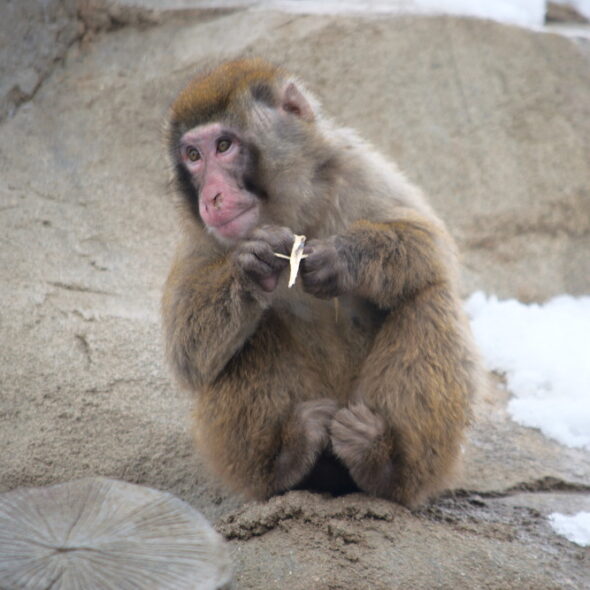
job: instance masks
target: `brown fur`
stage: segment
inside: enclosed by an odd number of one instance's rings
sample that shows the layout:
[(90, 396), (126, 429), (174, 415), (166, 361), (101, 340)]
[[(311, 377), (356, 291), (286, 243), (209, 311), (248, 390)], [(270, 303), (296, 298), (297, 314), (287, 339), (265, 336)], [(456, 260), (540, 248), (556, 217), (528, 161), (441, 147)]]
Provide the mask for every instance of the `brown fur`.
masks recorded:
[(181, 121), (186, 123), (195, 118), (201, 122), (211, 119), (217, 114), (226, 110), (232, 101), (236, 100), (240, 94), (247, 90), (255, 83), (271, 83), (277, 75), (278, 68), (259, 59), (228, 61), (214, 70), (194, 79), (178, 96), (171, 107), (171, 116), (173, 120)]
[[(312, 257), (303, 262), (297, 286), (289, 291), (282, 276), (278, 289), (267, 293), (243, 270), (254, 247), (247, 239), (231, 246), (218, 243), (188, 207), (186, 232), (164, 290), (163, 315), (169, 361), (180, 383), (196, 393), (196, 439), (199, 451), (213, 472), (233, 489), (259, 499), (298, 486), (311, 473), (319, 458), (336, 457), (332, 463), (346, 466), (357, 487), (367, 492), (414, 506), (449, 485), (459, 462), (464, 430), (471, 418), (470, 401), (479, 384), (480, 369), (457, 296), (455, 247), (450, 237), (421, 195), (398, 171), (349, 130), (339, 129), (321, 116), (314, 98), (295, 80), (283, 71), (259, 60), (230, 62), (192, 82), (173, 104), (169, 140), (174, 166), (176, 143), (183, 130), (216, 120), (234, 126), (256, 151), (256, 177), (265, 192), (262, 222), (285, 226), (312, 239), (319, 273), (312, 273)], [(294, 103), (285, 106), (281, 125), (268, 123), (280, 105), (285, 87)], [(186, 181), (178, 183), (182, 200), (196, 199)], [(338, 313), (333, 302), (318, 297), (337, 295)], [(265, 240), (264, 229), (254, 239)]]

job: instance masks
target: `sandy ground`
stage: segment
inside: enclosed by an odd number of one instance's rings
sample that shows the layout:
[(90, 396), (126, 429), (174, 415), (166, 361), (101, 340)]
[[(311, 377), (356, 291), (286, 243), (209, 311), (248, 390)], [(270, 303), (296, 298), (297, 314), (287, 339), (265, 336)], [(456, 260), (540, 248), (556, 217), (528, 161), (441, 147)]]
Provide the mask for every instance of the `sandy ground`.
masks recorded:
[(0, 48), (4, 99), (17, 88), (0, 112), (0, 405), (0, 491), (104, 475), (173, 492), (203, 512), (230, 541), (236, 566), (236, 588), (368, 588), (586, 588), (590, 573), (589, 552), (552, 533), (545, 517), (549, 512), (590, 510), (590, 452), (566, 448), (510, 421), (505, 409), (508, 396), (497, 377), (476, 402), (477, 418), (466, 449), (466, 468), (459, 490), (414, 513), (389, 503), (359, 495), (333, 499), (297, 491), (261, 504), (244, 502), (220, 489), (201, 470), (189, 436), (190, 400), (173, 385), (163, 361), (158, 301), (178, 232), (160, 126), (173, 95), (210, 57), (263, 54), (302, 75), (337, 120), (354, 127), (400, 164), (412, 179), (423, 186), (456, 237), (463, 252), (464, 295), (478, 289), (531, 301), (562, 293), (590, 292), (590, 47), (584, 42), (481, 21), (447, 18), (307, 16), (244, 10), (155, 14), (115, 8), (78, 13), (71, 2), (54, 1), (39, 14), (38, 2), (21, 2), (9, 20), (0, 16), (4, 38), (29, 39), (17, 60)]

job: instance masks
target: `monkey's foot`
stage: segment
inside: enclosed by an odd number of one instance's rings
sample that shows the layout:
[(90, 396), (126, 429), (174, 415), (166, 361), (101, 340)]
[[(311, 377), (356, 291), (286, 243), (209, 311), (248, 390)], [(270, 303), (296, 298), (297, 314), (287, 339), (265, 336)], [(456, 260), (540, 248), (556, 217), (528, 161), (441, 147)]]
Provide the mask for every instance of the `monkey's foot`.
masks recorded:
[(393, 470), (389, 450), (384, 439), (386, 428), (385, 420), (379, 415), (374, 413), (361, 402), (339, 410), (335, 415), (330, 426), (332, 447), (335, 454), (343, 461), (358, 486), (364, 491), (382, 496), (387, 494), (391, 487), (393, 475)]
[(283, 445), (275, 464), (275, 479), (277, 491), (289, 489), (298, 483), (310, 472), (321, 453), (328, 445), (330, 440), (329, 427), (338, 406), (337, 401), (327, 398), (298, 403), (289, 422), (285, 429), (283, 439)]

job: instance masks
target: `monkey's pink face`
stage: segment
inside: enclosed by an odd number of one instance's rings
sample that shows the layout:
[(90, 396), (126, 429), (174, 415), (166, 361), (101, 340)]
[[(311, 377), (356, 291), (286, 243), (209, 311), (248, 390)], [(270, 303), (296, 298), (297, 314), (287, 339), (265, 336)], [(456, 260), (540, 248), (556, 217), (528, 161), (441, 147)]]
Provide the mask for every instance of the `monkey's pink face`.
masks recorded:
[(237, 133), (217, 123), (197, 127), (185, 133), (180, 140), (181, 159), (191, 176), (199, 195), (199, 214), (206, 227), (222, 242), (234, 242), (246, 236), (259, 223), (260, 209), (259, 198), (245, 189), (244, 177), (247, 163), (246, 148), (241, 142)]

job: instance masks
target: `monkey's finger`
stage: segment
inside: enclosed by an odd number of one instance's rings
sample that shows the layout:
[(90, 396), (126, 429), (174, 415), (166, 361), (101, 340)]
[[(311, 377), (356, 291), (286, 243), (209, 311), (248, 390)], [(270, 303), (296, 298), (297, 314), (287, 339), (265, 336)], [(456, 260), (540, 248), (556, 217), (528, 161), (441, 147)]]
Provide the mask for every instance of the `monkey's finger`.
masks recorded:
[(330, 440), (335, 454), (347, 463), (347, 460), (351, 460), (355, 463), (362, 460), (365, 453), (370, 447), (373, 439), (365, 434), (339, 421), (335, 418), (330, 426)]
[(334, 414), (337, 410), (338, 406), (335, 400), (325, 398), (318, 400), (312, 400), (299, 403), (295, 410), (295, 414), (305, 433), (306, 438), (315, 446), (325, 447), (329, 439), (328, 427)]
[(250, 240), (242, 244), (241, 249), (244, 251), (248, 251), (270, 267), (273, 271), (278, 272), (287, 266), (288, 262), (275, 256), (275, 252), (273, 250), (273, 246), (264, 240)]
[(327, 425), (339, 408), (337, 401), (330, 398), (321, 398), (321, 399), (302, 402), (298, 405), (297, 409), (303, 421), (314, 420), (318, 421)]
[(321, 248), (322, 242), (316, 239), (313, 239), (306, 242), (303, 250), (303, 254), (307, 257), (312, 256), (318, 252)]
[(294, 241), (294, 234), (289, 228), (281, 226), (266, 225), (257, 229), (251, 234), (251, 239), (267, 242), (273, 251), (286, 255), (290, 255), (292, 246)]
[(270, 266), (250, 252), (239, 253), (236, 259), (237, 264), (245, 274), (260, 278), (272, 275), (275, 271)]
[(251, 251), (243, 251), (236, 255), (236, 263), (240, 271), (247, 280), (253, 282), (267, 292), (273, 292), (278, 283), (278, 279), (280, 272), (276, 270), (259, 258)]
[(309, 272), (326, 267), (334, 267), (338, 260), (338, 256), (334, 247), (330, 244), (316, 240), (313, 240), (310, 245), (305, 247), (303, 252), (306, 256), (305, 271)]
[(258, 279), (264, 278), (273, 275), (278, 275), (286, 263), (275, 258), (272, 253), (267, 252), (268, 245), (260, 242), (249, 242), (242, 245), (235, 255), (236, 264), (244, 273)]
[(313, 253), (305, 255), (305, 263), (302, 264), (302, 272), (309, 274), (320, 271), (327, 268), (330, 263), (329, 259), (325, 256), (321, 254)]
[(332, 432), (336, 437), (345, 438), (353, 437), (357, 438), (361, 437), (367, 440), (373, 440), (384, 433), (385, 429), (385, 421), (381, 416), (371, 411), (363, 403), (357, 403), (347, 408), (343, 408), (336, 413), (330, 427)]

